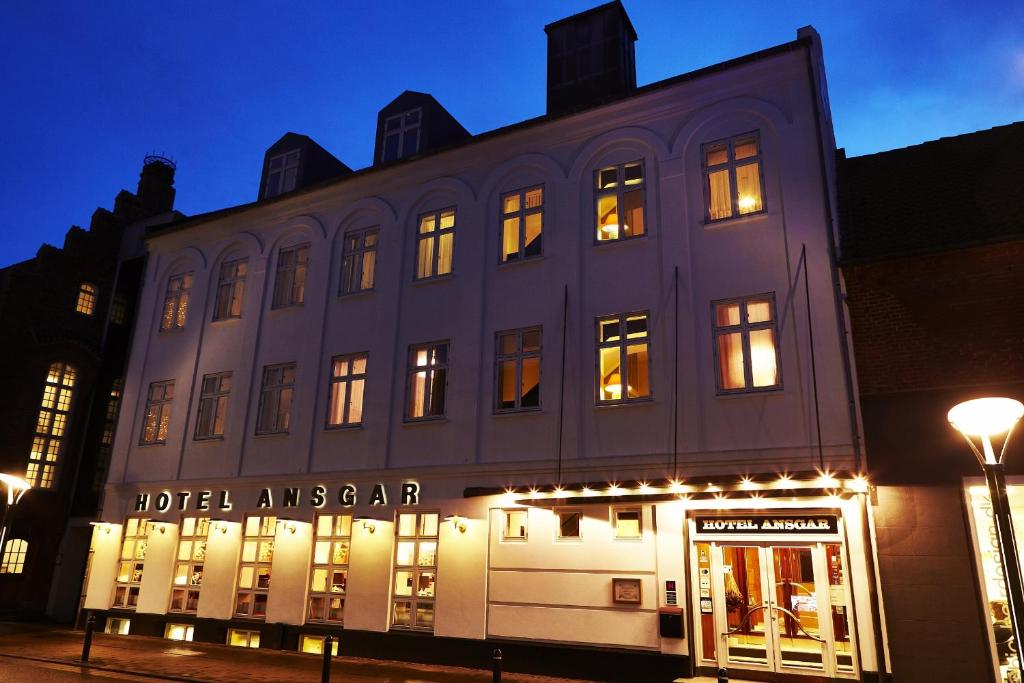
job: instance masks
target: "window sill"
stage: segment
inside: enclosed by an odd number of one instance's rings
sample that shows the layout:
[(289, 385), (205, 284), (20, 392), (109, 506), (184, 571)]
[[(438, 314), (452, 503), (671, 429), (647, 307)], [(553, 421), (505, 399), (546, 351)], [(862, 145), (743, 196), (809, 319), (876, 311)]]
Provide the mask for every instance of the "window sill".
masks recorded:
[(413, 418), (404, 418), (401, 425), (411, 427), (422, 425), (430, 425), (445, 424), (449, 422), (446, 416), (435, 416), (437, 417)]
[(369, 296), (375, 292), (375, 287), (369, 287), (371, 288), (357, 290), (349, 292), (340, 292), (336, 295), (338, 300), (346, 300), (355, 299)]
[(526, 264), (543, 262), (546, 258), (546, 254), (540, 254), (540, 255), (517, 259), (503, 261), (499, 261), (496, 267), (499, 270), (507, 269)]
[(215, 435), (211, 436), (197, 436), (193, 438), (193, 441), (197, 443), (220, 442), (224, 442), (224, 435)]
[(534, 416), (546, 415), (548, 412), (539, 407), (537, 408), (505, 409), (492, 411), (492, 417), (499, 418), (513, 417)]
[(304, 308), (304, 302), (295, 303), (278, 305), (272, 305), (270, 309), (271, 313), (283, 311), (295, 310), (298, 309), (300, 310)]
[(412, 283), (415, 286), (424, 286), (436, 283), (446, 282), (452, 280), (454, 277), (454, 273), (449, 273), (447, 274), (414, 279)]
[(644, 234), (630, 237), (606, 240), (594, 240), (592, 246), (596, 248), (605, 247), (613, 245), (633, 244), (644, 243), (650, 234), (650, 230), (646, 230)]
[(705, 229), (712, 230), (721, 227), (735, 226), (765, 220), (768, 216), (767, 209), (762, 211), (726, 218), (714, 220), (705, 219), (703, 224)]
[(148, 447), (165, 446), (167, 442), (165, 441), (160, 441), (156, 442), (138, 442), (137, 447)]
[(261, 432), (257, 432), (253, 434), (255, 438), (281, 437), (290, 435), (290, 432), (286, 430), (287, 431)]
[(180, 327), (174, 327), (166, 329), (158, 328), (158, 335), (171, 335), (183, 333), (185, 330), (185, 325)]
[(221, 318), (211, 319), (210, 323), (214, 325), (220, 325), (227, 324), (238, 321), (242, 319), (241, 315), (237, 316), (233, 316)]
[(362, 422), (358, 423), (335, 425), (325, 425), (324, 431), (329, 432), (347, 432), (363, 430), (364, 426)]
[(626, 407), (654, 406), (655, 402), (653, 398), (645, 398), (643, 399), (636, 399), (628, 401), (596, 403), (594, 407), (596, 409), (610, 409)]
[(715, 399), (722, 399), (747, 398), (760, 396), (779, 395), (783, 394), (783, 386), (777, 386), (753, 389), (746, 390), (726, 391), (717, 391), (715, 395)]

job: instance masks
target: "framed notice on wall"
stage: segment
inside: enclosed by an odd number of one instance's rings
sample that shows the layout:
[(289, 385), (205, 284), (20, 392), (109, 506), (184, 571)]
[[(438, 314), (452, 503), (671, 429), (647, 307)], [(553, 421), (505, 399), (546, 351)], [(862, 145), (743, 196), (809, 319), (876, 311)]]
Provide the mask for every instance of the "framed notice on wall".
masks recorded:
[(640, 604), (642, 595), (641, 580), (628, 578), (612, 578), (612, 598), (614, 603), (619, 604)]

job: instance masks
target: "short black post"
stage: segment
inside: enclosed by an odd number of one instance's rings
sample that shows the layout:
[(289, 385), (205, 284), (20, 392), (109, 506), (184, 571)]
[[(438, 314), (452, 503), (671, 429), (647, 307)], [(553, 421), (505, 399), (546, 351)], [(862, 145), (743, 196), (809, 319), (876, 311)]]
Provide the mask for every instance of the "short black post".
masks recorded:
[(321, 683), (329, 683), (330, 679), (333, 638), (329, 635), (325, 637), (323, 644), (323, 653), (321, 679)]
[(718, 669), (718, 676), (717, 683), (729, 683), (728, 674), (727, 669), (723, 667)]
[(493, 651), (492, 674), (492, 683), (501, 683), (502, 677), (502, 652), (499, 648)]
[(86, 622), (85, 633), (81, 657), (81, 661), (85, 663), (89, 661), (90, 652), (93, 634), (95, 626), (95, 616), (90, 612)]

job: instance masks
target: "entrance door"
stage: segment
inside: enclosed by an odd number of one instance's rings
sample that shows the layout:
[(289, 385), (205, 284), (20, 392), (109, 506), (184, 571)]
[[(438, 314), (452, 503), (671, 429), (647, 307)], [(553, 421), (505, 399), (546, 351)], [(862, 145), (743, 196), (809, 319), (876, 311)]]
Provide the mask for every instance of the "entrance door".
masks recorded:
[[(717, 639), (716, 657), (719, 666), (791, 674), (804, 674), (830, 678), (855, 675), (848, 593), (841, 547), (838, 543), (785, 544), (712, 542), (697, 544), (710, 553), (711, 613), (701, 620), (701, 629), (714, 628)], [(710, 634), (704, 633), (701, 640), (708, 644)], [(702, 603), (702, 612), (707, 612), (708, 603)]]

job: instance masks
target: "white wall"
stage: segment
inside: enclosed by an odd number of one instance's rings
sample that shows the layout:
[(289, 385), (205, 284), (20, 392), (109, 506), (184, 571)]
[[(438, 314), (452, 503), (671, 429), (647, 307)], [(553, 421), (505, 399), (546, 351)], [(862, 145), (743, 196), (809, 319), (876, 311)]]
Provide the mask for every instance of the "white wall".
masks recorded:
[(235, 602), (235, 591), (242, 538), (242, 525), (237, 522), (217, 521), (212, 524), (208, 535), (206, 559), (204, 565), (203, 581), (197, 608), (197, 616), (201, 618), (230, 619), (233, 615)]
[(162, 614), (166, 612), (169, 604), (171, 587), (177, 550), (178, 532), (178, 525), (166, 522), (151, 522), (148, 533), (146, 553), (144, 561), (143, 573), (136, 612)]

